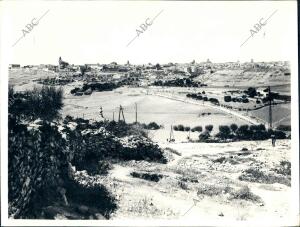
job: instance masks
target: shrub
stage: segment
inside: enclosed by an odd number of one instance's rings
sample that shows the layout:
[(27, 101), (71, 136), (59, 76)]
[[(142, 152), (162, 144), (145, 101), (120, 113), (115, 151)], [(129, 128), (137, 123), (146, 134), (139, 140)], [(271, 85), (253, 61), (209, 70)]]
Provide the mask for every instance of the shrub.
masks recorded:
[(223, 139), (226, 139), (230, 137), (230, 135), (231, 131), (229, 126), (225, 125), (220, 125), (219, 128), (219, 132), (218, 136)]
[(202, 126), (194, 126), (196, 127), (192, 128), (192, 132), (196, 131), (197, 132), (202, 132), (203, 129)]
[(184, 126), (180, 124), (179, 126), (178, 124), (178, 131), (184, 131)]
[(178, 184), (180, 188), (184, 190), (188, 190), (188, 187), (186, 183), (182, 181), (178, 181)]
[(209, 101), (215, 104), (219, 104), (219, 100), (215, 98), (209, 98)]
[(229, 187), (230, 186), (210, 185), (202, 185), (199, 189), (198, 187), (197, 194), (198, 196), (205, 195), (212, 197), (213, 196), (217, 196), (221, 194), (227, 194), (232, 192), (233, 188)]
[(184, 131), (190, 131), (190, 127), (189, 126), (185, 126), (187, 127), (184, 127)]
[(150, 122), (147, 127), (147, 129), (154, 130), (160, 129), (160, 126), (155, 122)]
[(206, 131), (202, 133), (199, 135), (199, 141), (202, 142), (206, 142), (210, 137), (210, 135), (208, 131)]
[(236, 132), (237, 135), (239, 139), (249, 139), (251, 136), (249, 132), (249, 126), (247, 125), (241, 125)]
[[(71, 181), (66, 186), (67, 190), (66, 195), (68, 199), (71, 204), (73, 203), (83, 205), (88, 207), (91, 211), (91, 215), (94, 213), (99, 212), (109, 219), (111, 213), (117, 209), (117, 205), (116, 200), (108, 190), (103, 186), (99, 184), (81, 184), (75, 181)], [(87, 178), (85, 181), (87, 182)]]
[(213, 125), (206, 125), (205, 128), (208, 132), (211, 132), (213, 128)]
[(243, 98), (242, 101), (244, 103), (249, 103), (249, 99), (247, 98)]
[(290, 183), (291, 179), (284, 176), (271, 174), (267, 174), (256, 168), (248, 168), (250, 169), (246, 169), (242, 175), (240, 175), (238, 179), (242, 181), (257, 182), (259, 183), (272, 184), (277, 182), (278, 183), (284, 184), (288, 186), (290, 186)]
[(285, 132), (277, 130), (270, 129), (269, 128), (267, 132), (268, 134), (269, 139), (272, 135), (274, 135), (276, 139), (286, 139), (286, 135)]
[(243, 187), (237, 191), (236, 192), (232, 192), (230, 198), (231, 199), (239, 199), (246, 200), (254, 202), (262, 202), (262, 199), (258, 196), (252, 193), (249, 188), (248, 186), (245, 186)]
[(231, 102), (231, 96), (224, 96), (224, 101), (227, 102)]
[(131, 175), (131, 176), (136, 178), (140, 178), (145, 180), (157, 182), (163, 177), (161, 174), (158, 174), (154, 173), (156, 174), (143, 173), (133, 172), (129, 174)]
[(234, 132), (236, 132), (236, 131), (238, 128), (237, 124), (234, 123), (230, 125), (230, 129)]
[(276, 168), (273, 170), (277, 173), (285, 176), (291, 176), (291, 162), (287, 161), (280, 161), (280, 165)]
[(247, 95), (248, 93), (249, 97), (253, 97), (252, 98), (257, 95), (257, 93), (256, 88), (251, 87), (250, 86), (246, 92)]
[(9, 113), (13, 115), (18, 119), (32, 120), (40, 119), (50, 121), (57, 119), (60, 115), (60, 111), (63, 105), (63, 90), (59, 88), (59, 89), (49, 86), (43, 86), (42, 88), (38, 88), (34, 87), (34, 89), (25, 91), (25, 93), (15, 93), (12, 87), (9, 92), (9, 100), (13, 99), (14, 100), (9, 107)]
[(178, 131), (178, 126), (174, 125), (176, 126), (173, 126), (173, 129), (176, 131)]
[(277, 128), (277, 130), (284, 131), (291, 131), (291, 125), (279, 125)]

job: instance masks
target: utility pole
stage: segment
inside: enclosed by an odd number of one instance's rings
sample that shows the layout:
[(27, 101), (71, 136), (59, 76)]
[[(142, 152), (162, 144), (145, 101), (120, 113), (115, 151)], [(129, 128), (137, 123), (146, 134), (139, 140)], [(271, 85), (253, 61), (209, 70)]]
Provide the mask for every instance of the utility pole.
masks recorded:
[(125, 119), (123, 109), (124, 108), (120, 105), (119, 109), (119, 113), (118, 122), (120, 122), (121, 112), (122, 114), (122, 115), (124, 123), (125, 123)]
[(269, 127), (271, 130), (272, 126), (272, 104), (271, 89), (269, 85), (268, 90), (268, 94), (269, 98), (268, 96), (269, 100)]
[(135, 103), (135, 122), (137, 125), (137, 103)]
[(113, 112), (113, 122), (114, 120), (114, 110)]
[(121, 107), (122, 115), (124, 123), (125, 123), (125, 119), (123, 109), (122, 105)]
[(119, 108), (118, 123), (119, 121), (120, 123), (120, 119), (121, 109), (121, 104)]
[(171, 124), (171, 128), (169, 141), (170, 142), (176, 141), (175, 140), (173, 132), (173, 127)]

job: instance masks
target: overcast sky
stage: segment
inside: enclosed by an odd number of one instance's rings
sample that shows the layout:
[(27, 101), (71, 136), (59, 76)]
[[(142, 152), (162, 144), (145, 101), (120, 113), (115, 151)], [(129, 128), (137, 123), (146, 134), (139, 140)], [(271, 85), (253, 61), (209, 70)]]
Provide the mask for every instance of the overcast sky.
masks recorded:
[[(122, 64), (128, 60), (134, 64), (150, 63), (191, 62), (194, 58), (197, 63), (209, 59), (213, 62), (242, 61), (248, 61), (252, 58), (256, 61), (289, 60), (291, 53), (295, 52), (297, 35), (296, 1), (277, 2), (238, 2), (234, 1), (226, 2), (222, 1), (214, 2), (166, 2), (100, 2), (96, 1), (82, 2), (60, 1), (50, 2), (28, 2), (14, 1), (14, 2), (0, 2), (1, 34), (6, 43), (2, 42), (1, 45), (7, 47), (9, 60), (10, 63), (30, 64), (38, 64), (42, 63), (57, 64), (59, 56), (71, 64), (98, 63), (109, 63), (113, 61)], [(48, 12), (31, 31), (27, 34), (13, 47), (12, 46), (23, 34), (21, 30), (35, 18), (40, 18), (47, 10)], [(257, 33), (242, 46), (240, 45), (251, 35), (250, 31), (256, 23), (263, 22), (275, 11), (276, 12)], [(128, 47), (127, 45), (137, 34), (136, 28), (142, 31), (140, 27), (147, 19), (153, 19), (160, 11), (161, 13), (146, 30), (141, 33)]]

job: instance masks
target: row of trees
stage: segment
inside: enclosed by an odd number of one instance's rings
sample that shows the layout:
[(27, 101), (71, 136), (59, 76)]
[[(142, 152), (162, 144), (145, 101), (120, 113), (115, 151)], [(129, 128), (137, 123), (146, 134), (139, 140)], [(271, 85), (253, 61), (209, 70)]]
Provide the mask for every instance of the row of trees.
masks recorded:
[(186, 97), (198, 100), (209, 101), (214, 104), (219, 105), (219, 100), (216, 98), (209, 98), (206, 96), (202, 96), (201, 93), (195, 94), (197, 93), (190, 93), (186, 95)]
[[(174, 131), (187, 131), (198, 132), (202, 132), (203, 130), (202, 126), (196, 126), (192, 128), (188, 126), (185, 126), (181, 124), (173, 126)], [(213, 128), (213, 125), (206, 125), (205, 128), (206, 131), (211, 132)]]
[(178, 79), (177, 77), (177, 79), (165, 81), (159, 80), (154, 82), (153, 85), (156, 86), (163, 86), (180, 87), (196, 87), (205, 86), (198, 82), (194, 82), (192, 79), (188, 78)]
[[(185, 126), (181, 124), (173, 126), (174, 131), (183, 131), (202, 132), (199, 136), (199, 141), (204, 142), (210, 141), (216, 138), (223, 140), (227, 140), (228, 139), (236, 141), (239, 140), (264, 140), (269, 139), (273, 135), (278, 139), (283, 139), (287, 138), (285, 132), (279, 129), (283, 128), (279, 128), (276, 130), (269, 129), (267, 130), (263, 124), (257, 125), (243, 125), (239, 126), (234, 123), (230, 125), (219, 125), (219, 132), (212, 137), (211, 135), (214, 125), (206, 125), (203, 132), (202, 126), (197, 126), (191, 129), (189, 126)], [(289, 127), (284, 127), (284, 129), (289, 129)]]
[(286, 134), (282, 131), (278, 130), (271, 130), (273, 129), (266, 130), (265, 126), (263, 124), (257, 125), (242, 125), (238, 127), (236, 124), (231, 124), (230, 126), (224, 125), (220, 125), (219, 128), (219, 133), (216, 134), (216, 137), (223, 139), (244, 140), (262, 140), (269, 139), (273, 135), (278, 139), (284, 139), (286, 138)]

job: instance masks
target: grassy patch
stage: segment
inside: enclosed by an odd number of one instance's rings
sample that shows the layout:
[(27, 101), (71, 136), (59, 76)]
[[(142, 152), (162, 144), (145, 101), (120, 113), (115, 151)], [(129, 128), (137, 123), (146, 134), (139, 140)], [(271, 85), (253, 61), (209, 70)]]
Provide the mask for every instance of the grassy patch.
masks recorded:
[(245, 186), (243, 187), (237, 191), (233, 191), (230, 196), (229, 199), (234, 199), (245, 200), (255, 202), (262, 202), (262, 199), (258, 196), (252, 193), (249, 188), (248, 186)]
[(288, 177), (276, 174), (274, 171), (272, 175), (272, 172), (268, 173), (266, 173), (256, 168), (248, 168), (250, 169), (246, 169), (242, 175), (240, 175), (238, 179), (242, 181), (255, 182), (260, 183), (271, 184), (276, 183), (280, 183), (285, 185), (290, 186), (291, 182), (291, 181), (290, 177)]
[(157, 217), (162, 217), (175, 216), (179, 214), (177, 214), (169, 208), (165, 208), (163, 209), (156, 206), (152, 198), (145, 197), (135, 202), (131, 202), (129, 207), (127, 209), (130, 213), (134, 213), (136, 215), (134, 216), (143, 217), (152, 217), (150, 218)]
[(163, 177), (161, 174), (155, 174), (143, 173), (133, 172), (129, 174), (132, 175), (130, 176), (137, 178), (139, 178), (150, 181), (157, 182)]
[(277, 173), (285, 176), (291, 176), (291, 163), (288, 161), (281, 161), (280, 164), (273, 170)]
[(199, 188), (198, 189), (197, 194), (198, 196), (202, 195), (206, 195), (212, 197), (212, 196), (216, 196), (218, 195), (231, 193), (233, 190), (234, 189), (228, 186), (224, 186), (208, 185), (204, 185)]
[(178, 181), (178, 184), (180, 188), (184, 190), (188, 190), (188, 187), (186, 183), (182, 181)]

